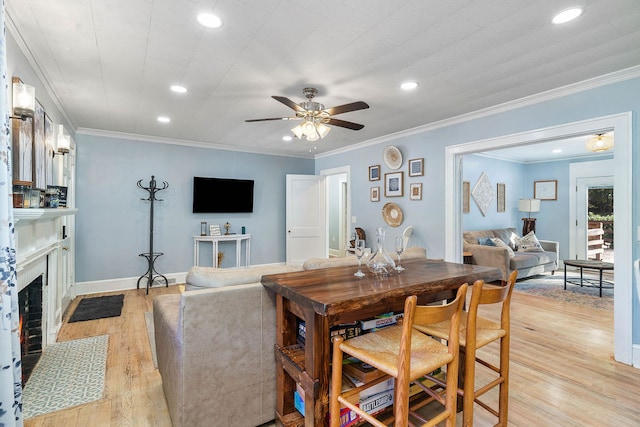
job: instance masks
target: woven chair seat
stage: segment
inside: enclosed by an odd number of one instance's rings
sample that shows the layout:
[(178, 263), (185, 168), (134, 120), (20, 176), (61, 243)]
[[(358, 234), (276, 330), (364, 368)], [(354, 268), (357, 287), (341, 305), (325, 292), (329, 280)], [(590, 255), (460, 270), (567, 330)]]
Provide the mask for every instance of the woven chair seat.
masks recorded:
[[(506, 331), (501, 328), (500, 324), (481, 317), (477, 317), (476, 334), (476, 348), (482, 347), (506, 335)], [(414, 325), (414, 327), (420, 331), (432, 336), (444, 339), (448, 339), (450, 324), (449, 320), (431, 325)], [(466, 347), (467, 323), (468, 312), (462, 312), (461, 323), (460, 334), (459, 341), (461, 347)]]
[[(378, 331), (374, 334), (365, 334), (340, 343), (340, 349), (345, 352), (368, 364), (374, 364), (377, 368), (394, 377), (398, 377), (399, 346), (402, 335), (402, 327), (397, 325), (387, 327)], [(421, 333), (413, 332), (411, 340), (411, 353), (409, 378), (411, 381), (421, 377), (450, 362), (453, 358), (448, 352), (447, 346)]]

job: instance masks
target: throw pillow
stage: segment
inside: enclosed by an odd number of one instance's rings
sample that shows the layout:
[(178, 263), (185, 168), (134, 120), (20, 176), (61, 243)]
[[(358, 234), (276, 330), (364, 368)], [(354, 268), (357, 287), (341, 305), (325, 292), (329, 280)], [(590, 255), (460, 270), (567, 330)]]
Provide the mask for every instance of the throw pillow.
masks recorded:
[(521, 238), (516, 241), (518, 249), (517, 248), (518, 252), (540, 252), (544, 251), (544, 250), (535, 235), (533, 231), (531, 231), (525, 236)]
[(500, 239), (498, 238), (491, 238), (492, 241), (496, 247), (506, 247), (510, 257), (512, 257), (514, 256), (514, 252), (512, 248)]
[(480, 245), (491, 246), (496, 246), (495, 244), (490, 237), (485, 237), (487, 238), (478, 238), (478, 242)]

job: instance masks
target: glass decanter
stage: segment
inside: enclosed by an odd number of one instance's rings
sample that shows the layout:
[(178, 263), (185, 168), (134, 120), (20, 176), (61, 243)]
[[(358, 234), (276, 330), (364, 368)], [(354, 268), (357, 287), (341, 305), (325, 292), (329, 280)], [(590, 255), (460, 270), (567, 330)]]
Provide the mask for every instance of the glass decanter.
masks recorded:
[(390, 257), (385, 248), (385, 236), (386, 230), (382, 227), (376, 229), (377, 246), (376, 250), (367, 262), (367, 266), (370, 271), (376, 275), (381, 276), (386, 276), (395, 269), (395, 264), (392, 258)]

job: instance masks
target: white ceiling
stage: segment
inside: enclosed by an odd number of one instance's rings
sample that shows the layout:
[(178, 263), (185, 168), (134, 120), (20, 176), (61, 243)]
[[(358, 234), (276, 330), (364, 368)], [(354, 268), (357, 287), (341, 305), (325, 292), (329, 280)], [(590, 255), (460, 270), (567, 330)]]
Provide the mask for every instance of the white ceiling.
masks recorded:
[[(365, 124), (360, 132), (335, 127), (327, 137), (316, 144), (318, 154), (425, 125), (640, 65), (640, 5), (638, 0), (539, 0), (535, 1), (411, 0), (324, 0), (6, 0), (8, 27), (35, 61), (34, 66), (56, 97), (60, 106), (75, 128), (131, 134), (227, 146), (234, 149), (308, 156), (311, 143), (298, 141), (282, 142), (293, 122), (281, 121), (245, 123), (245, 119), (290, 116), (293, 111), (270, 97), (279, 94), (300, 103), (304, 86), (319, 88), (316, 100), (328, 107), (363, 100), (372, 108), (340, 115), (340, 119)], [(579, 2), (586, 8), (579, 19), (561, 27), (550, 23), (553, 14)], [(222, 29), (206, 30), (195, 22), (200, 11), (213, 11), (225, 21)], [(414, 79), (421, 85), (413, 93), (399, 90), (399, 83)], [(169, 91), (170, 84), (184, 84), (190, 90), (182, 96)], [(156, 122), (159, 114), (171, 117), (169, 125)]]

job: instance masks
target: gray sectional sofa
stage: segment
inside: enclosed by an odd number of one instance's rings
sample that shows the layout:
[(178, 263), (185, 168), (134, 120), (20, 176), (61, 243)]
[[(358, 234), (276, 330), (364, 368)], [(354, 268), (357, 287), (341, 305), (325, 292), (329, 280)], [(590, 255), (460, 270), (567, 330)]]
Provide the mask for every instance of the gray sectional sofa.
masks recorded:
[[(505, 281), (513, 270), (518, 270), (518, 279), (549, 272), (553, 274), (559, 265), (559, 243), (555, 241), (538, 240), (544, 251), (528, 252), (517, 252), (517, 241), (520, 237), (514, 228), (502, 228), (485, 230), (467, 231), (463, 232), (463, 251), (472, 253), (472, 263), (477, 265), (500, 268)], [(490, 246), (479, 243), (488, 238), (498, 238), (509, 247)]]

